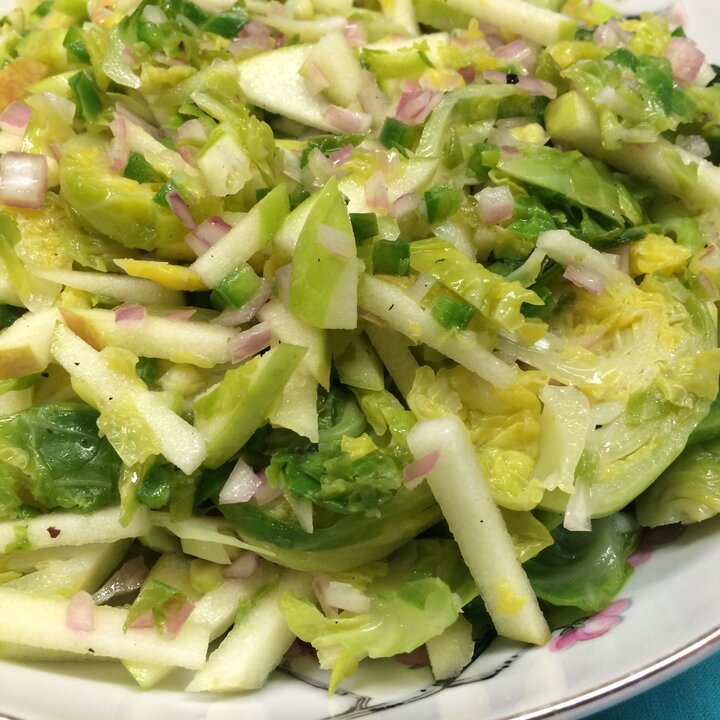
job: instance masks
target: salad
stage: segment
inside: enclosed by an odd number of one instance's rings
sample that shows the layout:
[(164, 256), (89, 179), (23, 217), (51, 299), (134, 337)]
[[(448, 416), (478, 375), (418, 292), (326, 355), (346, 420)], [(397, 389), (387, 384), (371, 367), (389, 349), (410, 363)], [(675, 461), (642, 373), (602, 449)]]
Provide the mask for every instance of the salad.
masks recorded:
[(716, 303), (720, 298), (720, 84), (714, 68), (673, 19), (650, 14), (628, 19), (602, 3), (582, 0), (286, 0), (47, 0), (22, 2), (0, 24), (0, 657), (9, 660), (117, 659), (142, 688), (152, 688), (177, 668), (194, 671), (187, 691), (236, 692), (260, 688), (296, 642), (313, 650), (335, 689), (366, 659), (414, 654), (441, 680), (458, 675), (474, 657), (475, 641), (493, 634), (543, 645), (562, 615), (598, 612), (611, 603), (632, 570), (628, 561), (646, 527), (702, 521), (720, 511), (720, 371)]

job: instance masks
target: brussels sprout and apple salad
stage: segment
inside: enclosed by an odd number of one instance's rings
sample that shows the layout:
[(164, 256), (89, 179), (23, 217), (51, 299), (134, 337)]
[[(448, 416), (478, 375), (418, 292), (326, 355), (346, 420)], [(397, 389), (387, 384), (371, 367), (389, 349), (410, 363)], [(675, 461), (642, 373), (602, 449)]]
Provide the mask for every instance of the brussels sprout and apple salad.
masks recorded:
[(720, 510), (720, 368), (716, 308), (720, 293), (720, 88), (713, 67), (681, 29), (656, 14), (627, 19), (599, 2), (502, 0), (245, 0), (47, 0), (20, 4), (0, 25), (0, 656), (10, 660), (118, 659), (143, 689), (159, 683), (176, 668), (193, 671), (189, 691), (241, 691), (260, 687), (297, 639), (312, 646), (334, 689), (365, 659), (422, 651), (438, 680), (458, 674), (473, 658), (474, 639), (492, 632), (527, 643), (546, 643), (558, 608), (593, 613), (608, 605), (626, 580), (643, 527), (702, 521)]

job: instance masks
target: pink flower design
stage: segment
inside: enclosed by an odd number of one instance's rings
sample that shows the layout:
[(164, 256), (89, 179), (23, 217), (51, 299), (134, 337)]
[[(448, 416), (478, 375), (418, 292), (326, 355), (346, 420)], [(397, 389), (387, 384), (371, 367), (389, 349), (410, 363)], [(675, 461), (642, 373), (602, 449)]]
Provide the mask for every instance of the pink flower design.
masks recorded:
[(628, 598), (623, 598), (615, 601), (606, 608), (595, 615), (578, 620), (571, 626), (562, 630), (549, 644), (549, 650), (554, 651), (560, 651), (568, 648), (579, 642), (590, 640), (605, 634), (622, 621), (622, 614), (630, 605), (632, 601)]
[(628, 560), (629, 563), (634, 569), (645, 563), (651, 558), (656, 548), (660, 545), (666, 544), (674, 540), (684, 532), (685, 526), (678, 524), (662, 526), (651, 528), (645, 530), (637, 550), (632, 554)]

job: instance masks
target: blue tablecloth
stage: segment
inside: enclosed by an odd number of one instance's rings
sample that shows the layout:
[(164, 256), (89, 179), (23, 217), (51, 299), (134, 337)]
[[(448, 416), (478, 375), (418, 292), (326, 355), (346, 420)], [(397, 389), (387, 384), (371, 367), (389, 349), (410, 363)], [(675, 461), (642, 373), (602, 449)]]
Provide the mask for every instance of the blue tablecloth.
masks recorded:
[(720, 720), (720, 651), (708, 659), (642, 694), (602, 712), (590, 716), (590, 720)]

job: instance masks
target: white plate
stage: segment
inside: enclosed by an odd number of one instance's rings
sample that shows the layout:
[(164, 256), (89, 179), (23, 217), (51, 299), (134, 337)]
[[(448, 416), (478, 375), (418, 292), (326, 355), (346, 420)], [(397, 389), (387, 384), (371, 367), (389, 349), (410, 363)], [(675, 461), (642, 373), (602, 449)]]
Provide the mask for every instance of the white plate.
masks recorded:
[[(63, 665), (17, 665), (0, 661), (0, 716), (14, 720), (77, 720), (82, 717), (109, 720), (232, 720), (243, 717), (258, 720), (312, 720), (361, 718), (370, 714), (389, 720), (428, 720), (439, 717), (454, 720), (527, 720), (579, 718), (626, 698), (696, 662), (720, 646), (720, 519), (687, 529), (669, 543), (662, 533), (650, 533), (643, 552), (636, 554), (637, 569), (616, 602), (604, 613), (557, 632), (547, 647), (531, 648), (499, 640), (486, 649), (457, 681), (434, 684), (427, 669), (408, 669), (393, 661), (377, 661), (362, 669), (336, 696), (327, 697), (325, 676), (314, 671), (308, 659), (296, 658), (289, 669), (277, 672), (262, 691), (244, 696), (219, 697), (182, 694), (183, 677), (177, 677), (149, 693), (135, 688), (121, 666), (106, 663)], [(714, 29), (720, 26), (720, 8), (711, 0), (685, 0), (686, 28), (715, 62), (720, 62), (720, 49), (715, 50)], [(667, 0), (617, 0), (615, 4), (628, 13), (667, 9), (678, 4)]]
[(183, 677), (148, 693), (134, 687), (121, 667), (109, 663), (23, 666), (0, 662), (0, 712), (15, 720), (77, 720), (82, 717), (109, 720), (232, 720), (243, 717), (258, 720), (312, 720), (361, 718), (370, 715), (389, 720), (428, 720), (442, 717), (453, 720), (529, 720), (578, 718), (625, 698), (704, 657), (720, 644), (720, 575), (720, 518), (681, 530), (679, 537), (671, 538), (679, 528), (649, 532), (641, 550), (634, 555), (635, 572), (615, 603), (600, 615), (556, 632), (549, 646), (531, 648), (506, 641), (495, 641), (455, 682), (434, 684), (427, 669), (408, 669), (394, 661), (376, 661), (361, 670), (343, 690), (328, 698), (325, 675), (314, 670), (312, 661), (299, 658), (293, 661), (292, 670), (278, 671), (262, 691), (243, 696), (219, 697), (182, 694)]

